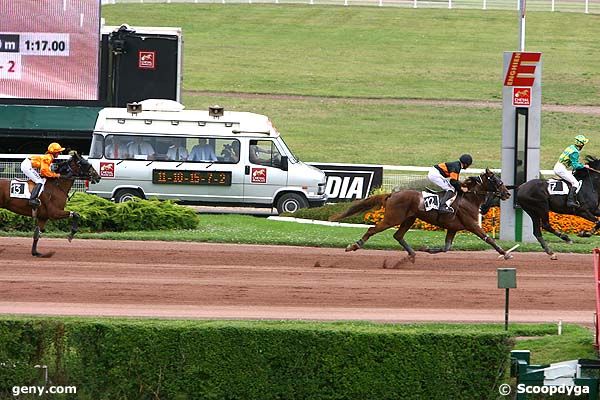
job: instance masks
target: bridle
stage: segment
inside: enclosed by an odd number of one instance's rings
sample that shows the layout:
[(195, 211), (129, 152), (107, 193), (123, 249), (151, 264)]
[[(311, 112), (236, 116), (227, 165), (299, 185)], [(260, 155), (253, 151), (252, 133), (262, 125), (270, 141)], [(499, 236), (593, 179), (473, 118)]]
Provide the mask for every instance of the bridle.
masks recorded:
[[(480, 186), (484, 186), (486, 190), (470, 190), (466, 193), (473, 193), (479, 195), (483, 195), (495, 197), (500, 197), (502, 192), (498, 189), (503, 186), (503, 182), (494, 175), (494, 183), (485, 173), (484, 173), (474, 178)], [(484, 183), (482, 176), (486, 175), (486, 182)]]

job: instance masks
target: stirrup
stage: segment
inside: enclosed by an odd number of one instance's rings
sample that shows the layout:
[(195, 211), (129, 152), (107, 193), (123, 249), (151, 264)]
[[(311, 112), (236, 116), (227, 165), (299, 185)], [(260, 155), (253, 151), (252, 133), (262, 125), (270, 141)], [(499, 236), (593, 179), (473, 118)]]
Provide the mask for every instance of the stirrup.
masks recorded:
[(40, 200), (37, 198), (33, 198), (35, 199), (29, 199), (29, 205), (32, 207), (36, 208), (40, 206), (41, 204)]
[(438, 208), (438, 212), (441, 213), (445, 213), (450, 214), (454, 213), (454, 209), (452, 207), (448, 206), (444, 207), (446, 208), (440, 207)]

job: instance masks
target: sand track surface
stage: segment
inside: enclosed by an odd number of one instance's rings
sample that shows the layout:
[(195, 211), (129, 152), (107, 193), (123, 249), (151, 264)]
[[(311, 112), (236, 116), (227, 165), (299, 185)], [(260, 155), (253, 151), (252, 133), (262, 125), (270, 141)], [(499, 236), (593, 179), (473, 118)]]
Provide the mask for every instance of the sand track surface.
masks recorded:
[(592, 324), (595, 304), (592, 254), (560, 254), (558, 261), (552, 261), (542, 253), (516, 253), (513, 260), (498, 260), (495, 252), (455, 252), (433, 255), (418, 253), (416, 264), (404, 263), (396, 269), (390, 268), (405, 256), (399, 251), (362, 250), (346, 254), (343, 249), (142, 241), (74, 240), (71, 244), (65, 239), (41, 239), (39, 248), (41, 252), (57, 251), (53, 258), (39, 259), (30, 256), (31, 238), (0, 238), (0, 314), (136, 316), (175, 318), (361, 320), (384, 321), (487, 321), (502, 322), (504, 317), (504, 291), (497, 288), (497, 268), (517, 268), (518, 288), (510, 291), (511, 321), (551, 322), (564, 321)]

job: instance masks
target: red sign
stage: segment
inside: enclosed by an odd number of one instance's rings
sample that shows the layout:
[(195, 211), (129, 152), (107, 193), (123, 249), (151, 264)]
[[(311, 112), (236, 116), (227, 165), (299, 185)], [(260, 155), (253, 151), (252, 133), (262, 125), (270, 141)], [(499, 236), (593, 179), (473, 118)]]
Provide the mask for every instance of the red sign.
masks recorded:
[(251, 182), (254, 183), (266, 183), (267, 181), (267, 169), (265, 168), (252, 168), (251, 175)]
[(541, 58), (541, 53), (513, 52), (504, 81), (504, 86), (528, 86), (530, 87), (534, 85), (534, 76), (537, 65)]
[(512, 102), (513, 106), (522, 107), (529, 107), (531, 104), (531, 88), (527, 87), (513, 87), (513, 98)]
[(99, 175), (102, 177), (114, 177), (114, 163), (112, 162), (100, 162), (100, 171)]
[(138, 68), (143, 69), (155, 69), (156, 53), (155, 51), (141, 51), (141, 49), (138, 53)]

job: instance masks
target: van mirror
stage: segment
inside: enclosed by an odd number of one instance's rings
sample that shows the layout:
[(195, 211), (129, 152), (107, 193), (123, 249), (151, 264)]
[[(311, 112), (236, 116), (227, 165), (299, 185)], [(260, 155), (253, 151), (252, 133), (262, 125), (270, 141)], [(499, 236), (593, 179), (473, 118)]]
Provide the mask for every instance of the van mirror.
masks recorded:
[(281, 170), (286, 171), (288, 171), (288, 157), (286, 156), (282, 156), (281, 159), (281, 167), (280, 165)]

